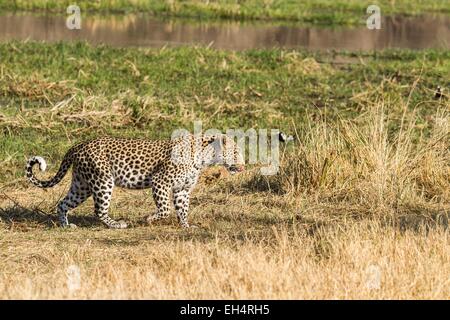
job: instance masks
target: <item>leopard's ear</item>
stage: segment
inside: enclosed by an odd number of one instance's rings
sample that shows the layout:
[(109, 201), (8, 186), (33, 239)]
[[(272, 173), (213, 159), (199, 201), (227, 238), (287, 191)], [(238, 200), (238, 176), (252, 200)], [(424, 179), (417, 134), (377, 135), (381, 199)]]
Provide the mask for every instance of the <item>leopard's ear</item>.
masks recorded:
[(223, 135), (204, 135), (202, 141), (202, 146), (205, 147), (221, 140), (218, 139), (222, 138), (222, 142), (224, 142)]

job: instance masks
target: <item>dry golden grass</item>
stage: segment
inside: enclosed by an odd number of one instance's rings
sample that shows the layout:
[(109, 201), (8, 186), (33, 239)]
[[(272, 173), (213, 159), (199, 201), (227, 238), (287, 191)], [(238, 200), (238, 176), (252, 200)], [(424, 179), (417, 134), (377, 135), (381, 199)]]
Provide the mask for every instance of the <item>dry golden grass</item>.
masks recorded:
[[(344, 226), (321, 228), (309, 233), (301, 224), (268, 228), (263, 235), (246, 232), (236, 235), (198, 231), (188, 233), (170, 229), (141, 228), (120, 233), (101, 230), (86, 230), (38, 235), (34, 232), (8, 232), (2, 240), (2, 263), (1, 288), (2, 298), (75, 298), (126, 299), (130, 298), (173, 299), (265, 299), (310, 299), (325, 298), (329, 299), (378, 298), (439, 298), (446, 299), (450, 296), (449, 273), (450, 267), (448, 233), (442, 229), (437, 229), (399, 232), (395, 227), (384, 225), (376, 221), (367, 221)], [(80, 289), (71, 291), (67, 281), (68, 267), (77, 265), (81, 269)]]
[[(73, 230), (61, 230), (55, 226), (56, 217), (49, 213), (68, 188), (68, 177), (55, 189), (45, 190), (29, 187), (3, 187), (0, 191), (0, 298), (83, 298), (228, 299), (320, 299), (354, 299), (358, 298), (413, 299), (450, 298), (450, 247), (448, 225), (450, 205), (449, 188), (450, 167), (449, 150), (449, 115), (438, 111), (427, 135), (417, 135), (412, 122), (405, 117), (402, 128), (391, 133), (389, 116), (380, 107), (360, 117), (356, 122), (328, 123), (323, 119), (298, 133), (299, 142), (285, 153), (279, 175), (267, 178), (258, 175), (258, 167), (238, 176), (228, 176), (213, 168), (209, 170), (193, 195), (190, 221), (201, 228), (186, 231), (179, 228), (174, 215), (166, 221), (152, 226), (145, 225), (142, 218), (155, 209), (149, 191), (116, 190), (111, 211), (113, 217), (124, 217), (132, 226), (126, 230), (107, 230), (92, 215), (92, 201), (78, 208), (68, 217), (80, 227)], [(71, 274), (73, 266), (80, 269), (80, 287), (71, 287)]]

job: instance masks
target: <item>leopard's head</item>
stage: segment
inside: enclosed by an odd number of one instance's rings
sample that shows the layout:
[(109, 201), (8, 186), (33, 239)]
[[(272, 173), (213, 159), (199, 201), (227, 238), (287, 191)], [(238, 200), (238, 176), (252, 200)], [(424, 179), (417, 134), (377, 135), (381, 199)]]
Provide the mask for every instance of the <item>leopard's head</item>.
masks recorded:
[(243, 154), (241, 149), (234, 139), (224, 134), (217, 135), (203, 136), (203, 145), (205, 149), (204, 155), (206, 156), (208, 164), (211, 165), (217, 164), (222, 165), (232, 174), (244, 171), (245, 167), (245, 163)]

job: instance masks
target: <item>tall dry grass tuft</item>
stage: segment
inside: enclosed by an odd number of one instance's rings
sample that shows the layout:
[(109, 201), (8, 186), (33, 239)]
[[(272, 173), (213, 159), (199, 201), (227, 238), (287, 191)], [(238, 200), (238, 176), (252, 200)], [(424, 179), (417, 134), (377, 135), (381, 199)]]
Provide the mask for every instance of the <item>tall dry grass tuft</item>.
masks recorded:
[(428, 130), (418, 130), (414, 120), (405, 120), (399, 125), (399, 121), (389, 118), (382, 105), (364, 115), (355, 121), (346, 120), (330, 123), (324, 120), (318, 122), (308, 121), (309, 127), (297, 133), (298, 144), (293, 151), (285, 154), (283, 158), (280, 173), (270, 181), (285, 193), (314, 195), (323, 200), (334, 202), (341, 201), (361, 206), (370, 212), (383, 212), (397, 210), (404, 206), (414, 206), (419, 207), (423, 205), (450, 201), (450, 165), (449, 114), (442, 111), (437, 112)]

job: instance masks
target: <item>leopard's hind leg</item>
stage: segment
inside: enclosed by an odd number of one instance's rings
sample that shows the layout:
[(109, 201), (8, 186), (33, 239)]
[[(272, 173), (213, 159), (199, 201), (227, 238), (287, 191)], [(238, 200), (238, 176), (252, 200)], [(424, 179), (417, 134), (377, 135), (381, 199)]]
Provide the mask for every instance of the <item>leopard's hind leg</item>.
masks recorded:
[(95, 213), (104, 224), (110, 228), (119, 229), (123, 229), (127, 227), (127, 224), (123, 221), (116, 221), (110, 217), (109, 217), (108, 213), (112, 196), (114, 185), (114, 180), (112, 176), (105, 174), (97, 176), (94, 182), (91, 183), (91, 188), (93, 196), (95, 208)]
[(60, 201), (57, 206), (57, 211), (60, 224), (62, 227), (75, 226), (74, 224), (69, 224), (68, 219), (68, 211), (75, 208), (86, 200), (91, 194), (90, 188), (86, 182), (78, 175), (75, 172), (72, 176), (72, 181), (70, 189), (68, 193), (63, 200)]

